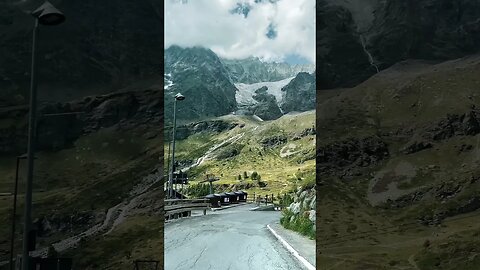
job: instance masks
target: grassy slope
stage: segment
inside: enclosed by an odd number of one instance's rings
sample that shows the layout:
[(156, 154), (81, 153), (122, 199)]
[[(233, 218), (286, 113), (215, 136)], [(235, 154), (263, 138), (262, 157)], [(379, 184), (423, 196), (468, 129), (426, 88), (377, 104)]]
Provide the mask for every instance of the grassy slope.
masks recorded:
[[(402, 224), (415, 222), (415, 218), (436, 209), (446, 209), (480, 191), (479, 185), (473, 185), (446, 203), (427, 198), (416, 204), (397, 210), (386, 211), (369, 205), (366, 197), (369, 181), (373, 174), (366, 173), (347, 183), (335, 178), (323, 179), (325, 184), (318, 195), (320, 219), (317, 225), (319, 251), (317, 258), (318, 266), (327, 269), (479, 269), (478, 251), (473, 248), (479, 240), (464, 241), (460, 239), (479, 234), (479, 226), (480, 211), (447, 219), (441, 227), (432, 227)], [(480, 96), (477, 91), (480, 86), (480, 57), (472, 57), (433, 66), (417, 62), (402, 63), (373, 77), (364, 83), (352, 89), (319, 92), (318, 112), (319, 146), (346, 137), (373, 135), (399, 129), (413, 128), (437, 121), (448, 113), (464, 114), (472, 104), (480, 105)], [(391, 157), (373, 169), (373, 173), (383, 170), (391, 173), (400, 164), (406, 162), (414, 166), (417, 174), (409, 183), (403, 183), (405, 189), (427, 185), (435, 186), (444, 181), (460, 182), (477, 173), (479, 135), (470, 137), (457, 137), (435, 144), (433, 148), (408, 155), (401, 154), (398, 150), (406, 141), (385, 137), (389, 145)], [(461, 144), (473, 144), (474, 151), (458, 153)], [(423, 248), (426, 239), (431, 242), (430, 248)], [(430, 164), (440, 166), (434, 170), (427, 169)]]
[[(127, 198), (131, 188), (153, 169), (158, 167), (161, 150), (158, 138), (151, 140), (145, 140), (139, 132), (131, 131), (122, 132), (112, 129), (105, 129), (96, 133), (80, 138), (73, 148), (67, 149), (52, 153), (37, 153), (38, 159), (35, 165), (35, 172), (33, 202), (33, 213), (34, 217), (57, 215), (62, 216), (68, 216), (74, 212), (104, 213), (109, 208)], [(0, 162), (0, 175), (4, 176), (0, 180), (0, 192), (12, 192), (15, 169), (15, 157), (1, 157)], [(10, 224), (12, 197), (0, 197), (0, 224)], [(18, 200), (17, 222), (21, 222), (23, 214), (23, 194), (25, 174), (25, 162), (20, 173), (20, 193)], [(76, 233), (80, 232), (84, 229), (77, 227), (73, 232), (57, 233), (46, 238), (40, 238), (36, 241), (41, 245), (50, 243)], [(10, 226), (0, 226), (0, 249), (7, 251), (10, 230)], [(17, 225), (17, 249), (21, 249), (20, 235), (21, 225)], [(85, 254), (77, 250), (75, 259), (83, 258)], [(119, 250), (130, 250), (129, 245), (118, 246)], [(152, 230), (161, 230), (161, 220)], [(162, 239), (162, 234), (158, 233), (155, 239)], [(103, 265), (107, 262), (100, 260), (97, 264)], [(5, 253), (0, 259), (3, 260), (9, 254)]]
[[(314, 181), (315, 164), (314, 155), (315, 135), (310, 135), (296, 141), (291, 141), (291, 134), (300, 132), (315, 125), (315, 112), (308, 112), (297, 115), (286, 115), (279, 119), (273, 121), (259, 122), (248, 117), (230, 116), (219, 118), (228, 121), (232, 121), (245, 124), (243, 128), (237, 127), (229, 131), (217, 134), (207, 133), (198, 133), (176, 143), (176, 160), (183, 160), (187, 159), (196, 160), (204, 154), (212, 146), (239, 134), (244, 134), (242, 138), (234, 143), (241, 151), (239, 155), (225, 159), (212, 159), (208, 160), (198, 167), (193, 168), (189, 173), (189, 177), (193, 183), (203, 180), (206, 173), (213, 173), (221, 179), (217, 184), (225, 184), (254, 183), (250, 179), (240, 182), (237, 177), (245, 171), (250, 175), (255, 170), (262, 176), (262, 181), (268, 183), (265, 188), (255, 187), (247, 190), (259, 194), (275, 194), (288, 192), (296, 184), (304, 184), (308, 181)], [(289, 138), (287, 145), (291, 143), (297, 145), (295, 150), (300, 152), (288, 157), (281, 157), (280, 152), (284, 145), (266, 149), (261, 145), (261, 139), (283, 134)], [(310, 158), (304, 162), (300, 161), (305, 154), (309, 152)], [(226, 145), (213, 153), (215, 155), (232, 145)], [(301, 174), (304, 180), (299, 182), (295, 176)], [(168, 147), (165, 145), (165, 153), (168, 153)], [(304, 154), (300, 154), (303, 150)]]

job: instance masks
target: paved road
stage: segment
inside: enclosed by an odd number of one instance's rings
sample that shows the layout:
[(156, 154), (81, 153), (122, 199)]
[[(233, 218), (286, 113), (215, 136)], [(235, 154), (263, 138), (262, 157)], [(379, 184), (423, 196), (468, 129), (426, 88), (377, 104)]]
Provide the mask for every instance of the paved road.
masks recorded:
[(214, 212), (210, 212), (206, 215), (183, 219), (167, 224), (165, 228), (165, 270), (185, 270), (189, 269), (208, 270), (286, 270), (300, 270), (304, 269), (268, 230), (265, 225), (279, 221), (281, 213), (276, 211), (248, 211), (253, 206), (245, 205)]

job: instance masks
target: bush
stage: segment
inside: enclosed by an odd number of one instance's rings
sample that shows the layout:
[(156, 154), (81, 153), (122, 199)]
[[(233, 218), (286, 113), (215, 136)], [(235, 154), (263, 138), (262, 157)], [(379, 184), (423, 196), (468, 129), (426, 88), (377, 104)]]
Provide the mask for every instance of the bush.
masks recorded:
[(292, 196), (288, 194), (284, 194), (284, 196), (282, 197), (280, 197), (280, 205), (285, 206), (289, 206), (294, 201), (293, 196)]
[[(208, 184), (194, 184), (187, 186), (185, 190), (187, 195), (194, 198), (201, 198), (209, 194), (210, 194), (210, 185)], [(212, 191), (215, 192), (215, 190)]]
[[(316, 231), (314, 229), (315, 224), (307, 217), (304, 215), (295, 215), (289, 210), (285, 209), (282, 213), (282, 217), (280, 218), (280, 222), (282, 226), (288, 229), (299, 232), (299, 233), (308, 237), (311, 239), (315, 239), (316, 235)], [(292, 222), (290, 221), (292, 217), (294, 217)]]

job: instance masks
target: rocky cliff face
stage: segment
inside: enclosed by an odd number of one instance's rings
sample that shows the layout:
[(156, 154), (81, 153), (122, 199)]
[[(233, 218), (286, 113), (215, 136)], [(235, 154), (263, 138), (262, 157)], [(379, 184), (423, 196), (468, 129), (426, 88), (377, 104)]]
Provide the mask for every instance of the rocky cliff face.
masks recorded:
[(379, 4), (375, 14), (375, 19), (372, 24), (372, 28), (368, 32), (369, 37), (368, 47), (371, 48), (372, 54), (387, 66), (400, 60), (410, 58), (436, 60), (442, 60), (458, 58), (476, 52), (480, 44), (480, 22), (477, 17), (480, 12), (480, 1), (474, 0), (449, 1), (433, 0), (408, 1), (396, 0), (392, 1), (385, 1)]
[(313, 64), (296, 65), (290, 65), (286, 63), (262, 62), (260, 59), (253, 57), (245, 59), (235, 60), (221, 59), (230, 74), (232, 79), (236, 83), (242, 83), (249, 84), (263, 82), (269, 82), (278, 81), (292, 77), (301, 72), (312, 72), (315, 67)]
[(313, 188), (298, 188), (296, 192), (293, 195), (293, 202), (283, 211), (283, 215), (280, 222), (285, 228), (290, 229), (296, 231), (313, 239), (315, 238), (316, 230), (316, 190)]
[[(59, 150), (71, 146), (80, 137), (97, 131), (100, 129), (115, 126), (119, 129), (140, 129), (153, 128), (160, 125), (163, 92), (158, 89), (149, 89), (141, 91), (133, 91), (97, 96), (91, 96), (66, 103), (46, 104), (40, 107), (37, 128), (37, 149), (47, 151)], [(28, 107), (14, 107), (0, 110), (0, 155), (24, 153), (27, 139), (28, 117)], [(144, 133), (144, 137), (156, 137), (155, 133)], [(74, 112), (79, 114), (64, 114)]]
[(340, 5), (336, 2), (332, 1), (317, 1), (317, 6), (316, 10), (317, 14), (317, 68), (319, 89), (329, 89), (339, 87), (351, 87), (366, 79), (375, 73), (375, 69), (371, 65), (369, 61), (368, 55), (365, 54), (358, 31), (357, 24), (350, 10), (346, 7)]
[(255, 91), (256, 94), (252, 97), (258, 102), (252, 109), (252, 113), (257, 116), (264, 120), (273, 120), (278, 118), (282, 116), (283, 114), (279, 107), (274, 95), (267, 93), (267, 87), (263, 87)]
[[(38, 42), (38, 70), (39, 98), (43, 100), (58, 101), (70, 100), (88, 95), (106, 93), (128, 86), (137, 81), (151, 80), (151, 84), (158, 83), (161, 76), (161, 62), (162, 24), (160, 11), (160, 3), (153, 1), (143, 1), (139, 4), (128, 1), (115, 1), (109, 0), (100, 2), (91, 0), (79, 1), (66, 1), (59, 0), (51, 2), (66, 15), (67, 19), (62, 25), (51, 27), (41, 27)], [(27, 92), (30, 81), (30, 75), (32, 32), (34, 21), (29, 12), (41, 5), (44, 1), (36, 0), (28, 1), (1, 1), (0, 6), (0, 89), (0, 107), (26, 103)]]
[(480, 22), (477, 17), (480, 12), (480, 1), (476, 0), (449, 1), (435, 0), (406, 1), (400, 0), (383, 1), (379, 0), (364, 0), (360, 1), (344, 0), (339, 1), (327, 0), (317, 1), (317, 46), (318, 50), (317, 63), (319, 74), (319, 88), (326, 89), (341, 87), (350, 87), (356, 85), (379, 71), (405, 59), (444, 60), (457, 58), (477, 52), (480, 44)]
[(310, 73), (301, 72), (288, 84), (282, 88), (283, 96), (284, 94), (283, 101), (281, 107), (284, 113), (288, 113), (294, 111), (301, 112), (315, 109), (316, 93), (316, 80), (315, 75), (309, 74)]
[(176, 46), (171, 46), (165, 52), (164, 58), (165, 68), (165, 73), (168, 77), (171, 84), (165, 86), (165, 108), (166, 122), (171, 121), (173, 108), (174, 95), (179, 92), (186, 96), (185, 100), (178, 103), (177, 115), (179, 119), (187, 120), (193, 120), (208, 117), (225, 115), (234, 111), (238, 107), (234, 96), (237, 90), (233, 84), (227, 71), (216, 54), (210, 50), (198, 47), (188, 48), (183, 48)]

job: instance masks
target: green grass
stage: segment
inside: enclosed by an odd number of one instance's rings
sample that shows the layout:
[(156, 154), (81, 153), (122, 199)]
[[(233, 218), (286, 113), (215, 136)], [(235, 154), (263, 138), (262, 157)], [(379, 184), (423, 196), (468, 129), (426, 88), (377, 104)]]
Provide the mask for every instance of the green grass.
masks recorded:
[[(60, 216), (68, 216), (75, 212), (86, 212), (95, 213), (102, 212), (123, 200), (134, 185), (153, 169), (157, 166), (161, 152), (161, 145), (158, 138), (148, 141), (134, 131), (126, 132), (110, 129), (104, 129), (99, 132), (82, 137), (76, 141), (74, 147), (55, 152), (41, 152), (37, 153), (38, 158), (35, 163), (33, 203), (33, 218), (55, 215)], [(1, 157), (0, 162), (0, 175), (5, 176), (0, 179), (0, 192), (11, 192), (13, 188), (13, 183), (15, 171), (15, 157)], [(21, 218), (23, 211), (23, 195), (26, 167), (26, 163), (22, 161), (20, 173), (17, 220), (18, 228), (22, 227)], [(0, 223), (5, 224), (10, 224), (11, 216), (11, 197), (0, 197)], [(39, 243), (49, 243), (84, 230), (78, 225), (73, 232), (56, 233), (46, 238), (39, 238)], [(10, 231), (9, 226), (0, 226), (0, 249), (6, 250)], [(17, 246), (21, 246), (20, 239), (20, 234), (18, 234)]]
[[(298, 214), (300, 215), (294, 216), (294, 214), (290, 210), (284, 209), (282, 212), (282, 216), (280, 220), (281, 225), (287, 229), (289, 229), (298, 232), (303, 235), (308, 237), (313, 240), (314, 239), (316, 234), (314, 228), (315, 224), (310, 221), (309, 218), (304, 215)], [(294, 217), (292, 221), (290, 220), (293, 216)]]
[[(287, 115), (275, 121), (257, 122), (243, 116), (232, 116), (218, 118), (227, 121), (232, 121), (245, 124), (243, 128), (237, 127), (231, 130), (217, 134), (206, 132), (198, 133), (177, 142), (176, 160), (188, 160), (195, 161), (214, 145), (240, 134), (244, 134), (242, 138), (232, 144), (228, 144), (220, 148), (213, 153), (212, 158), (206, 161), (200, 166), (192, 168), (188, 173), (193, 184), (203, 180), (206, 174), (214, 174), (220, 178), (219, 184), (233, 185), (241, 183), (237, 177), (247, 171), (249, 175), (256, 170), (261, 176), (263, 182), (267, 183), (266, 187), (254, 187), (247, 190), (261, 195), (283, 193), (291, 189), (296, 182), (304, 182), (308, 185), (312, 185), (315, 168), (315, 136), (311, 135), (296, 141), (286, 142), (296, 144), (299, 152), (289, 157), (280, 157), (282, 145), (271, 148), (264, 148), (261, 142), (263, 139), (282, 134), (290, 138), (315, 124), (315, 112), (308, 112), (297, 115)], [(293, 177), (300, 170), (307, 173), (305, 179), (293, 182), (288, 180)], [(168, 143), (164, 148), (165, 153), (168, 154)]]
[(106, 236), (98, 236), (91, 239), (87, 242), (83, 240), (77, 250), (73, 250), (61, 255), (74, 258), (74, 269), (86, 269), (91, 266), (95, 269), (102, 269), (106, 267), (114, 269), (122, 269), (129, 270), (134, 268), (133, 263), (134, 260), (159, 260), (163, 265), (161, 247), (163, 244), (163, 230), (162, 219), (157, 216), (150, 217), (144, 216), (135, 216), (130, 218), (124, 223), (117, 228), (110, 234)]
[[(463, 60), (432, 67), (420, 68), (403, 64), (402, 72), (386, 70), (351, 89), (321, 91), (317, 97), (319, 101), (318, 114), (319, 145), (340, 141), (346, 137), (361, 137), (378, 134), (389, 145), (390, 157), (372, 168), (362, 170), (362, 174), (347, 181), (334, 176), (325, 176), (317, 197), (321, 219), (317, 220), (317, 245), (322, 253), (317, 253), (319, 267), (327, 269), (415, 269), (412, 260), (422, 269), (479, 269), (474, 247), (480, 243), (472, 232), (478, 231), (478, 210), (470, 214), (474, 216), (460, 215), (445, 219), (440, 226), (422, 226), (417, 221), (418, 217), (456, 209), (480, 192), (478, 184), (469, 184), (472, 176), (480, 176), (478, 169), (480, 162), (478, 152), (479, 136), (457, 136), (447, 140), (435, 142), (433, 148), (407, 155), (400, 151), (412, 137), (402, 135), (411, 129), (420, 138), (427, 127), (432, 127), (449, 113), (460, 114), (468, 112), (473, 104), (480, 105), (480, 95), (473, 90), (478, 88), (480, 72), (476, 63)], [(398, 182), (398, 187), (405, 190), (427, 187), (439, 187), (443, 182), (462, 183), (463, 188), (460, 193), (444, 201), (430, 195), (401, 208), (387, 209), (371, 206), (366, 197), (369, 181), (380, 171), (384, 171), (390, 182), (395, 177), (403, 180)], [(415, 175), (402, 172), (401, 163), (413, 164)], [(473, 145), (473, 150), (459, 152), (461, 144)], [(432, 243), (427, 250), (422, 246), (427, 239)], [(401, 226), (405, 223), (414, 223), (408, 226)]]

